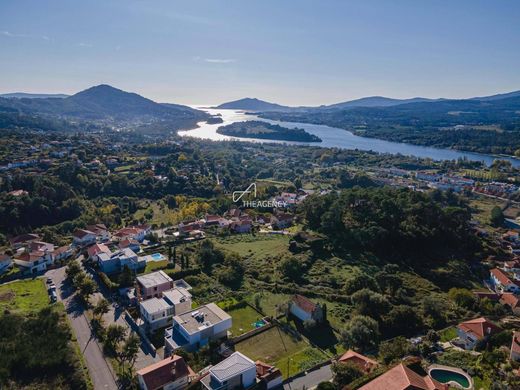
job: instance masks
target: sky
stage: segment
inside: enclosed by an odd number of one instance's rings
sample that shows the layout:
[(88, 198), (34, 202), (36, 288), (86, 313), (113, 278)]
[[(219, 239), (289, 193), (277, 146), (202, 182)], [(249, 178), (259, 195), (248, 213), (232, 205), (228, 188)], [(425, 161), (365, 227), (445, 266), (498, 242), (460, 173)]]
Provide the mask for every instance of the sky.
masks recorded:
[(406, 98), (414, 96), (460, 98), (520, 90), (520, 0), (433, 0), (429, 1), (405, 0), (185, 0), (0, 0), (0, 92), (73, 93), (101, 83), (137, 93), (157, 101), (187, 104), (215, 104), (246, 97), (254, 97), (286, 105), (317, 105), (334, 103), (372, 95)]

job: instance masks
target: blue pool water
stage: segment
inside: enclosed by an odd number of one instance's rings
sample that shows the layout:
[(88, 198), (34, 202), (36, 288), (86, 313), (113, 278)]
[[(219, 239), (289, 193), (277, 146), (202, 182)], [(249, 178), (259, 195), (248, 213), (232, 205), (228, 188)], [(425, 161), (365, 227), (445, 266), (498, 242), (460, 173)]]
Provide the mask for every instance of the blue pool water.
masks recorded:
[(150, 256), (153, 260), (154, 261), (161, 261), (165, 259), (163, 255), (159, 253), (153, 253), (155, 254), (151, 254)]

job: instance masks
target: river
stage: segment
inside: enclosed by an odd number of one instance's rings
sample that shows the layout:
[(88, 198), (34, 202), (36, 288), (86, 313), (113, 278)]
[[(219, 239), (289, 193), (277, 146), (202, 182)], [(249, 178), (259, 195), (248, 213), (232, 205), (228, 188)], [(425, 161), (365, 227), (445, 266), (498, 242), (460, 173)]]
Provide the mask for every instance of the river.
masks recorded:
[[(300, 145), (310, 145), (322, 147), (329, 147), (364, 150), (382, 153), (399, 154), (424, 158), (430, 158), (434, 160), (456, 160), (460, 158), (465, 158), (472, 161), (480, 161), (489, 166), (497, 158), (510, 161), (514, 167), (520, 167), (520, 160), (477, 153), (460, 151), (451, 149), (428, 147), (357, 136), (350, 132), (343, 129), (320, 125), (301, 123), (273, 121), (261, 118), (238, 110), (210, 109), (203, 109), (212, 115), (220, 114), (224, 123), (216, 124), (198, 123), (199, 127), (195, 129), (178, 132), (182, 136), (189, 136), (202, 139), (208, 139), (217, 141), (236, 140), (265, 143), (280, 143)], [(278, 124), (284, 127), (290, 128), (299, 127), (312, 134), (316, 135), (322, 139), (321, 143), (292, 142), (242, 138), (237, 138), (219, 134), (216, 131), (219, 127), (233, 123), (248, 120), (261, 120), (266, 122)]]

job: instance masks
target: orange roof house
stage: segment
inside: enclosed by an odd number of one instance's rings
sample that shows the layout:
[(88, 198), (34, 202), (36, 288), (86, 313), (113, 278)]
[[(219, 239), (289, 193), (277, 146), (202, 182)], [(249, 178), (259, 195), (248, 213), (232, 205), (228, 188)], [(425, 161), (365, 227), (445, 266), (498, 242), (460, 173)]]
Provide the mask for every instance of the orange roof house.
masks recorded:
[(172, 355), (172, 356), (137, 371), (138, 380), (142, 390), (156, 390), (165, 388), (169, 385), (175, 384), (174, 388), (178, 389), (187, 387), (189, 381), (195, 374), (191, 368), (186, 363), (183, 358), (177, 355)]
[(423, 377), (401, 363), (360, 388), (359, 390), (447, 390), (449, 389), (448, 385), (440, 383), (432, 378), (428, 375)]
[(485, 318), (481, 317), (476, 319), (460, 323), (458, 326), (458, 329), (466, 333), (474, 336), (479, 340), (489, 335), (500, 332), (502, 328), (500, 328)]
[(339, 358), (338, 361), (344, 363), (352, 363), (356, 365), (363, 371), (366, 373), (370, 372), (371, 370), (379, 365), (378, 362), (356, 352), (352, 350), (349, 350)]

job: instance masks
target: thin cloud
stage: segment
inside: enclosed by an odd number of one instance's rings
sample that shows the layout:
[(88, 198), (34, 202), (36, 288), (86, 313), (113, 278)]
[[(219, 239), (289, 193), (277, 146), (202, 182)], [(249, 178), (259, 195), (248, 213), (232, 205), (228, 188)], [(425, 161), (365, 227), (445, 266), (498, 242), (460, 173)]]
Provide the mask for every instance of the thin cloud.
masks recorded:
[(79, 45), (77, 46), (89, 48), (93, 47), (94, 46), (90, 43), (87, 43), (81, 42), (77, 44)]
[(3, 30), (5, 31), (0, 31), (0, 35), (10, 38), (27, 38), (40, 39), (48, 41), (52, 40), (48, 36), (44, 35), (40, 35), (22, 34), (14, 33), (9, 31)]
[(234, 59), (228, 59), (210, 58), (205, 58), (204, 61), (210, 63), (215, 63), (222, 64), (233, 63), (237, 61)]

